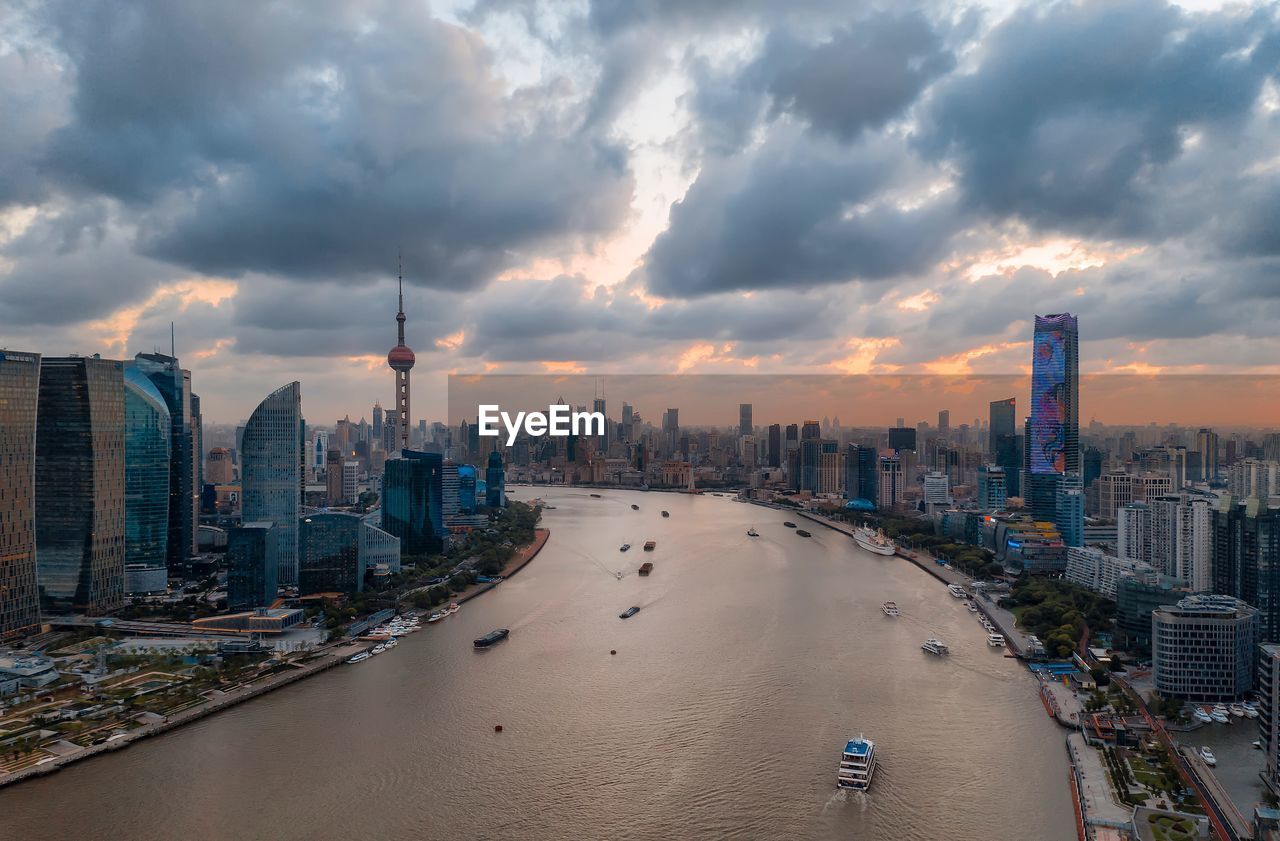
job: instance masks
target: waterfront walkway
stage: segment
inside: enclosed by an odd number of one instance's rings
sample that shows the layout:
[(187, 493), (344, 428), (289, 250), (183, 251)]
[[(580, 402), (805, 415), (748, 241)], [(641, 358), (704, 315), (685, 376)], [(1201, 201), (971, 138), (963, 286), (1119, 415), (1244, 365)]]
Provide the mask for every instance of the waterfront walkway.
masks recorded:
[(1073, 771), (1080, 794), (1084, 820), (1090, 838), (1108, 837), (1097, 833), (1096, 828), (1117, 824), (1127, 825), (1131, 822), (1132, 808), (1120, 805), (1114, 798), (1112, 788), (1099, 752), (1088, 745), (1080, 733), (1072, 732), (1066, 739)]
[[(269, 676), (257, 678), (229, 690), (210, 690), (202, 693), (203, 702), (165, 717), (142, 713), (132, 719), (142, 724), (106, 743), (73, 749), (60, 749), (37, 765), (29, 766), (0, 776), (0, 787), (26, 779), (55, 772), (70, 764), (102, 753), (121, 749), (139, 740), (160, 734), (346, 662), (348, 658), (369, 648), (368, 642), (343, 641), (320, 648), (305, 663), (290, 663), (288, 669)], [(504, 578), (515, 575), (539, 553), (549, 538), (549, 528), (536, 528), (534, 542), (519, 548), (502, 572)], [(491, 582), (474, 586), (454, 599), (460, 603), (490, 590), (500, 582)]]

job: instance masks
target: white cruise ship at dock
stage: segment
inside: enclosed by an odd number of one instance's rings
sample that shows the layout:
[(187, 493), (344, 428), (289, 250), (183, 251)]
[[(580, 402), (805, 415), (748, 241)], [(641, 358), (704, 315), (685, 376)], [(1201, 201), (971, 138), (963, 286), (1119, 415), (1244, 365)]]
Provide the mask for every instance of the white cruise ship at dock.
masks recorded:
[(864, 526), (857, 529), (852, 536), (856, 544), (861, 548), (878, 555), (887, 556), (894, 555), (896, 550), (893, 543), (884, 535), (883, 530), (873, 531), (869, 528)]

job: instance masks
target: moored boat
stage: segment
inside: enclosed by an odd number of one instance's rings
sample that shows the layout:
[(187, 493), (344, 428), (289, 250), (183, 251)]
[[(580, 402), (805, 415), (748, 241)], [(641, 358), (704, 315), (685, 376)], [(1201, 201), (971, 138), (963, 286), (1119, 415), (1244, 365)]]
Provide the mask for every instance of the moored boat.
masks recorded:
[(1206, 724), (1214, 722), (1210, 714), (1201, 708), (1193, 708), (1193, 716), (1199, 721)]
[(446, 613), (453, 614), (459, 612), (460, 608), (459, 604), (455, 602), (451, 602), (448, 606)]
[(347, 663), (358, 663), (368, 659), (372, 656), (368, 651), (362, 651), (348, 659)]
[(477, 648), (483, 648), (491, 646), (507, 637), (510, 633), (509, 629), (502, 628), (494, 630), (483, 636), (474, 640), (473, 645)]
[(1206, 746), (1199, 747), (1199, 755), (1204, 762), (1211, 767), (1216, 766), (1216, 758), (1210, 748)]
[(954, 597), (962, 599), (967, 597), (967, 593), (964, 588), (959, 585), (953, 584), (949, 584), (947, 588), (949, 593)]
[(444, 618), (445, 614), (437, 612), (431, 614), (427, 620), (428, 624), (437, 622)]
[(1242, 718), (1245, 716), (1245, 710), (1243, 706), (1237, 703), (1232, 703), (1228, 708), (1229, 712), (1235, 717)]
[(1005, 638), (1002, 634), (994, 632), (988, 633), (987, 644), (991, 647), (1004, 647), (1006, 642)]
[(847, 741), (842, 753), (837, 775), (837, 787), (846, 788), (866, 791), (871, 784), (877, 764), (874, 741), (860, 737)]
[(883, 530), (874, 531), (866, 527), (862, 527), (853, 532), (853, 539), (860, 548), (878, 555), (889, 556), (894, 555), (895, 549), (891, 541), (884, 535)]

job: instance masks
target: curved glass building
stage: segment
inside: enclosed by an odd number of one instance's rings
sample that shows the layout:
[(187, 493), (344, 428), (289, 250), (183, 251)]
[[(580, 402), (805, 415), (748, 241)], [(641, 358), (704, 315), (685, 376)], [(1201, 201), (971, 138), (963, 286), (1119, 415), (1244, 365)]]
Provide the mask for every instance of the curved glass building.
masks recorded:
[(244, 522), (274, 522), (278, 530), (275, 544), (278, 584), (286, 586), (297, 584), (298, 574), (298, 529), (302, 490), (302, 423), (300, 383), (295, 381), (269, 394), (256, 408), (245, 426), (242, 442), (242, 506)]
[(171, 440), (171, 418), (164, 398), (146, 374), (135, 367), (127, 367), (124, 374), (125, 394), (125, 495), (126, 517), (125, 556), (126, 564), (144, 564), (150, 567), (165, 567), (168, 543)]

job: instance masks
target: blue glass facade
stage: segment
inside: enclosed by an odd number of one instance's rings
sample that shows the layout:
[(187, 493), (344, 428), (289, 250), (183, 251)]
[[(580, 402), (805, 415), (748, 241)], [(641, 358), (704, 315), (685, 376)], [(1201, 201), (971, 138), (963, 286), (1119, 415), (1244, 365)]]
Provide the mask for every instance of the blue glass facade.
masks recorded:
[(242, 505), (244, 521), (270, 521), (276, 524), (275, 548), (278, 553), (276, 564), (280, 585), (296, 585), (298, 573), (298, 527), (303, 486), (302, 460), (303, 450), (300, 384), (295, 381), (274, 391), (257, 406), (245, 427), (242, 458)]
[(458, 465), (459, 495), (459, 511), (463, 514), (475, 514), (477, 501), (477, 471), (474, 466), (465, 464)]
[(299, 594), (306, 594), (335, 592), (351, 594), (362, 590), (364, 574), (360, 553), (361, 521), (359, 515), (337, 512), (311, 514), (301, 520), (299, 534)]
[(168, 549), (171, 419), (164, 399), (149, 378), (135, 366), (124, 371), (125, 396), (125, 439), (126, 563), (165, 567)]
[(384, 469), (382, 499), (382, 529), (400, 539), (402, 556), (412, 557), (440, 553), (443, 549), (443, 460), (441, 454), (404, 450), (399, 458), (388, 460)]
[(279, 529), (274, 523), (267, 521), (246, 521), (243, 527), (228, 532), (227, 551), (228, 573), (228, 608), (235, 610), (269, 606), (276, 600), (278, 576), (277, 561), (279, 554), (276, 546)]
[(195, 547), (196, 517), (198, 502), (198, 472), (194, 457), (196, 445), (192, 429), (192, 409), (189, 373), (182, 370), (176, 357), (156, 353), (137, 355), (130, 367), (137, 369), (149, 379), (163, 399), (170, 416), (170, 458), (167, 544), (166, 555), (167, 563), (171, 568), (185, 564)]

